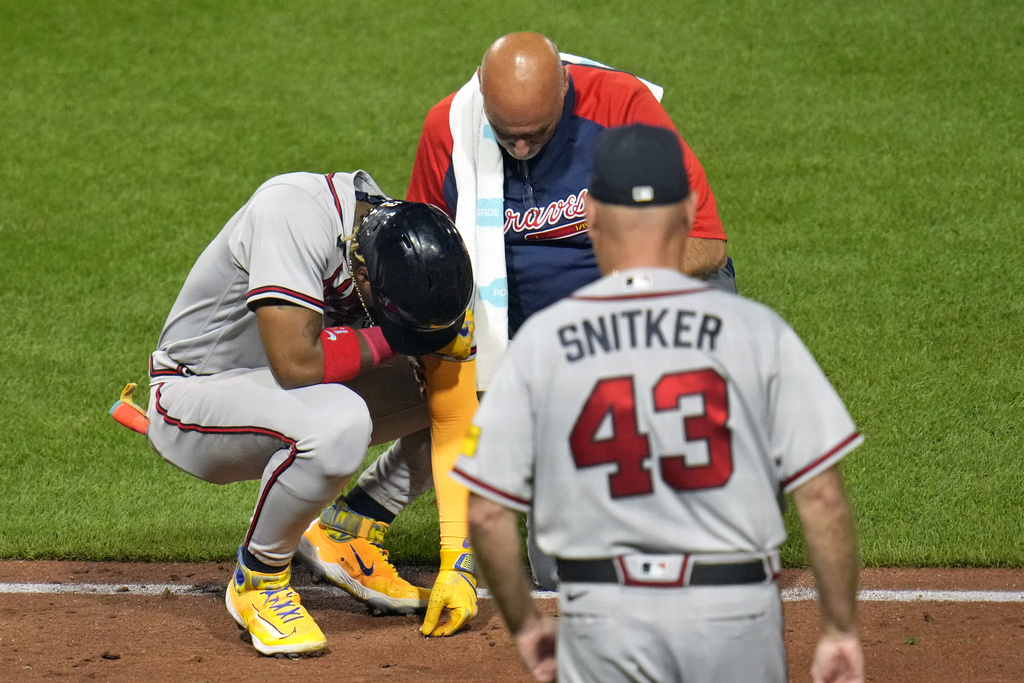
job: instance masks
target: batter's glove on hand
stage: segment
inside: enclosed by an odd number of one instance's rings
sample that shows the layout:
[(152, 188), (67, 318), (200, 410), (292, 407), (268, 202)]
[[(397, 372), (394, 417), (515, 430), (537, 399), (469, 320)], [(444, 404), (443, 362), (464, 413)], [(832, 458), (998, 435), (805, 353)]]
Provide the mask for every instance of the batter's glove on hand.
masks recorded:
[[(454, 634), (464, 627), (478, 613), (476, 588), (477, 584), (474, 575), (474, 558), (472, 553), (459, 550), (442, 550), (440, 571), (432, 589), (421, 633), (426, 636), (446, 636)], [(448, 612), (448, 619), (443, 623), (438, 623), (445, 608)]]
[(463, 325), (459, 333), (452, 342), (438, 351), (437, 355), (446, 360), (463, 362), (473, 359), (476, 354), (474, 335), (475, 329), (475, 321), (472, 309), (467, 309)]

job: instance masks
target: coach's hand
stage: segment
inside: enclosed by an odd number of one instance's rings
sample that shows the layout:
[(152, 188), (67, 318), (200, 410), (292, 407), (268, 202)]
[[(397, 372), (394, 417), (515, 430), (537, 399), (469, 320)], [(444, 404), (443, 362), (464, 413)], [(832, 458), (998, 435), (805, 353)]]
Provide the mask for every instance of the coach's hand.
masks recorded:
[(537, 614), (535, 618), (531, 618), (514, 637), (519, 652), (524, 662), (536, 681), (543, 683), (549, 683), (557, 679), (557, 621), (549, 615)]
[[(478, 613), (476, 587), (476, 580), (472, 573), (473, 567), (473, 557), (471, 553), (458, 551), (441, 550), (441, 568), (431, 592), (427, 610), (421, 632), (427, 636), (446, 636), (454, 634), (464, 627)], [(446, 609), (448, 613), (447, 620), (439, 624), (442, 614)]]
[(838, 633), (826, 628), (816, 648), (811, 670), (813, 683), (863, 683), (865, 679), (865, 669), (864, 658), (860, 641), (856, 633), (852, 634)]

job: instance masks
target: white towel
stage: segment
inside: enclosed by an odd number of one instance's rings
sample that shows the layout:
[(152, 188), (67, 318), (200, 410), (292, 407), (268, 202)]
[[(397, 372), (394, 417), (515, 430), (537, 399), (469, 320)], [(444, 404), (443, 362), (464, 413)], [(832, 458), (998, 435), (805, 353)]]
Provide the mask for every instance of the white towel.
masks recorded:
[[(502, 153), (484, 113), (478, 73), (455, 94), (450, 111), (449, 124), (453, 139), (452, 163), (458, 194), (455, 222), (467, 246), (474, 271), (476, 290), (474, 301), (477, 378), (477, 391), (486, 391), (497, 369), (508, 343), (508, 283), (505, 258), (504, 231), (504, 186)], [(562, 61), (578, 64), (610, 68), (597, 62), (561, 52)], [(660, 102), (664, 89), (640, 78)]]
[(477, 353), (477, 389), (482, 392), (488, 386), (508, 343), (508, 292), (503, 231), (504, 224), (503, 171), (502, 157), (492, 129), (484, 114), (478, 76), (475, 72), (472, 79), (460, 89), (453, 100), (450, 112), (450, 125), (453, 137), (452, 161), (458, 194), (455, 222), (463, 237), (470, 255), (476, 283), (474, 310)]

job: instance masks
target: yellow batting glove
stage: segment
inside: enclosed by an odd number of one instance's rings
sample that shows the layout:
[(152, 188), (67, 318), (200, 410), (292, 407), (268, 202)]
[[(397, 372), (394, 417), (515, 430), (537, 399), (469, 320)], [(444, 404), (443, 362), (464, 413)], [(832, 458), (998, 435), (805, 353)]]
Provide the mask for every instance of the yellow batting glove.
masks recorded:
[(475, 327), (475, 321), (472, 309), (467, 309), (465, 319), (462, 327), (459, 333), (452, 342), (437, 352), (438, 355), (447, 360), (456, 361), (467, 361), (475, 357), (476, 350), (474, 337)]
[[(474, 567), (474, 558), (471, 552), (441, 549), (441, 568), (432, 590), (421, 631), (423, 635), (432, 637), (453, 635), (465, 626), (478, 613), (476, 587), (476, 580), (473, 575)], [(448, 618), (444, 623), (438, 624), (444, 609), (448, 609)]]

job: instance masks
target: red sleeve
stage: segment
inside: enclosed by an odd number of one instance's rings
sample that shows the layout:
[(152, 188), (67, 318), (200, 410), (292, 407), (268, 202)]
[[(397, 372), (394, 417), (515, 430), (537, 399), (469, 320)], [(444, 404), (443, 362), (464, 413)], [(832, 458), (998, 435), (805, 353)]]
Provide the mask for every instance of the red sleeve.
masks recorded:
[[(576, 104), (575, 113), (606, 127), (640, 123), (668, 128), (679, 134), (672, 120), (652, 92), (637, 78), (624, 72), (571, 65), (570, 69), (576, 89)], [(698, 201), (694, 225), (689, 234), (694, 237), (727, 240), (718, 212), (715, 199), (699, 160), (680, 135), (684, 158), (691, 189), (697, 193)]]
[(448, 205), (444, 195), (444, 180), (450, 166), (453, 144), (449, 123), (449, 112), (455, 95), (454, 93), (431, 108), (426, 118), (414, 161), (410, 184), (406, 196), (407, 200), (427, 203), (435, 205), (454, 218), (454, 213)]

